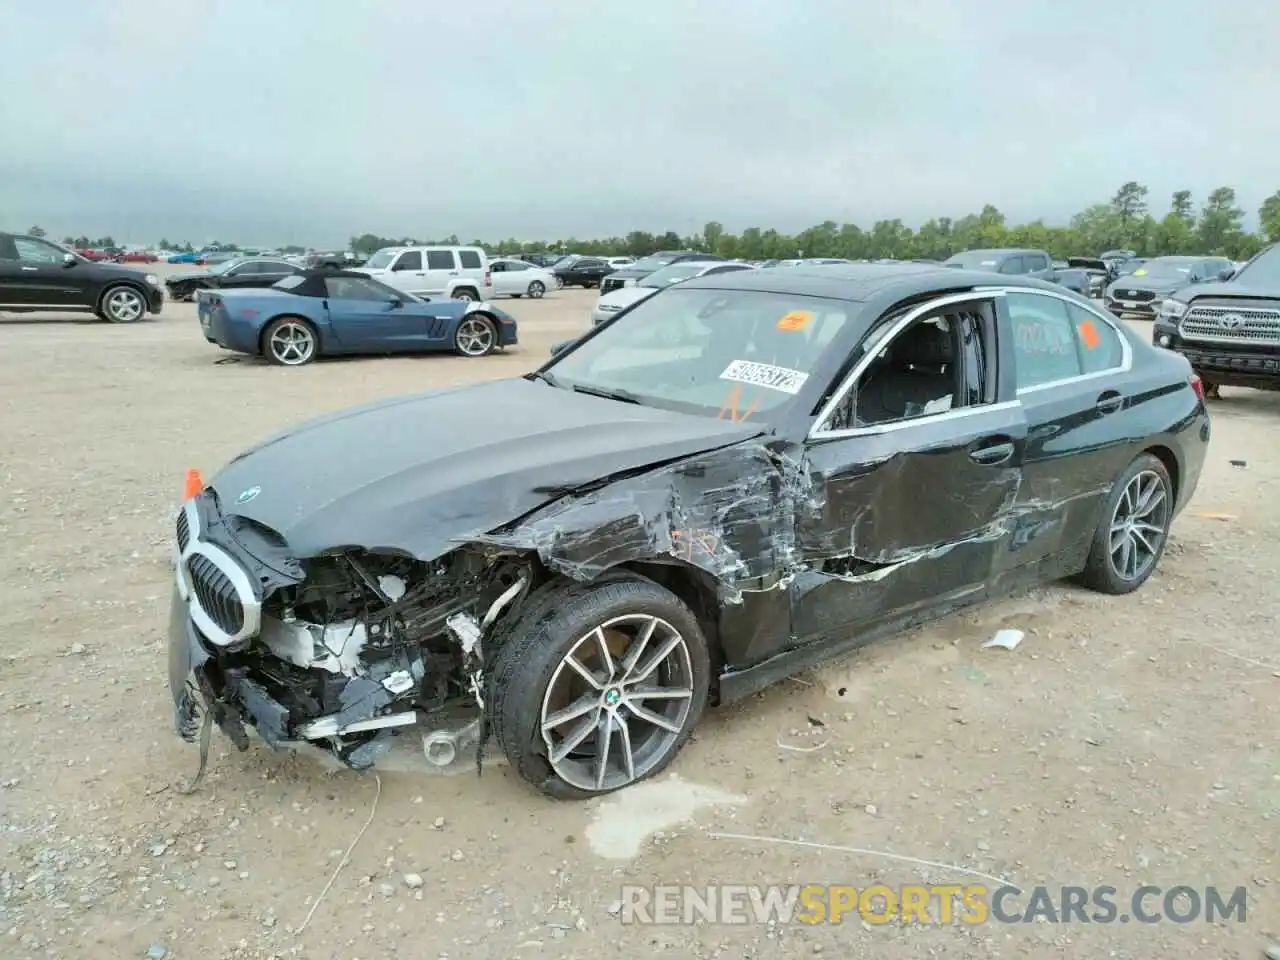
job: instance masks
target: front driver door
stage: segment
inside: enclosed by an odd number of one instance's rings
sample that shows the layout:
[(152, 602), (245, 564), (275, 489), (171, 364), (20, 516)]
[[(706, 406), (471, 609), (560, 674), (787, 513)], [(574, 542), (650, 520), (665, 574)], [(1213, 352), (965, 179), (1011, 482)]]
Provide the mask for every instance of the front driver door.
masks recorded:
[(421, 350), (427, 341), (427, 322), (420, 312), (413, 309), (414, 303), (395, 296), (395, 291), (364, 278), (346, 277), (326, 277), (325, 281), (330, 322), (336, 337), (344, 350), (359, 353), (397, 353)]
[(10, 264), (10, 277), (5, 282), (9, 289), (5, 299), (9, 303), (43, 306), (82, 307), (88, 304), (88, 281), (84, 279), (84, 272), (76, 267), (84, 264), (68, 265), (64, 259), (66, 251), (46, 241), (25, 237), (14, 237), (13, 242), (16, 255), (16, 269)]
[(994, 296), (947, 295), (883, 320), (867, 336), (847, 393), (838, 393), (819, 416), (806, 447), (811, 476), (822, 509), (798, 526), (798, 545), (805, 570), (793, 581), (793, 629), (800, 641), (848, 639), (877, 625), (958, 606), (981, 597), (1007, 539), (1007, 519), (1020, 485), (1027, 427), (1009, 372), (1000, 369), (996, 348)]

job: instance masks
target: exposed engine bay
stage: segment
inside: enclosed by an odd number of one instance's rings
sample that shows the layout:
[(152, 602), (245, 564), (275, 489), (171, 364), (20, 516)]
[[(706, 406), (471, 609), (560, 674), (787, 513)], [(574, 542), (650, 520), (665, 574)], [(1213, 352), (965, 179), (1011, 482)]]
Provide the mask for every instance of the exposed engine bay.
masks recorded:
[[(257, 632), (226, 645), (198, 638), (209, 659), (193, 669), (184, 703), (179, 705), (179, 732), (188, 740), (195, 739), (204, 700), (209, 716), (242, 750), (248, 748), (247, 727), (274, 748), (304, 742), (327, 749), (348, 768), (365, 769), (387, 752), (398, 729), (421, 724), (425, 759), (438, 766), (448, 765), (467, 746), (483, 746), (483, 671), (485, 655), (480, 638), (530, 586), (532, 571), (512, 556), (463, 548), (430, 563), (403, 557), (348, 550), (297, 562), (302, 575), (292, 584), (265, 586)], [(220, 613), (218, 595), (196, 582), (191, 590), (199, 608)]]

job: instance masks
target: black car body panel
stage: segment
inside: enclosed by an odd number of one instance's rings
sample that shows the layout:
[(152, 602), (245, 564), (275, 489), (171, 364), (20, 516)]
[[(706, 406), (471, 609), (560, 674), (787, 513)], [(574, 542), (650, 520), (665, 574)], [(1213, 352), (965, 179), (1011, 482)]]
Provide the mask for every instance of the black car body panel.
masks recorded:
[(217, 272), (206, 271), (173, 275), (165, 279), (165, 286), (173, 299), (188, 299), (201, 289), (222, 289), (265, 288), (270, 287), (287, 276), (303, 273), (303, 268), (280, 259), (270, 258), (246, 258), (223, 271)]
[[(1087, 300), (1046, 281), (918, 264), (739, 271), (689, 280), (643, 301), (636, 314), (686, 292), (799, 295), (837, 305), (847, 322), (821, 349), (791, 398), (757, 417), (697, 416), (631, 400), (582, 394), (557, 379), (557, 369), (628, 323), (626, 314), (574, 340), (530, 378), (454, 388), (334, 413), (264, 442), (233, 460), (178, 517), (177, 595), (170, 632), (171, 678), (179, 731), (190, 737), (200, 703), (234, 739), (248, 722), (274, 744), (315, 737), (316, 724), (382, 723), (386, 711), (412, 697), (416, 710), (435, 710), (468, 688), (480, 692), (509, 607), (517, 610), (534, 582), (594, 583), (620, 568), (659, 581), (686, 601), (715, 645), (717, 698), (730, 701), (855, 645), (992, 597), (1081, 571), (1115, 480), (1138, 455), (1148, 451), (1166, 463), (1180, 511), (1196, 490), (1211, 428), (1185, 359), (1150, 346)], [(923, 323), (935, 308), (965, 325), (963, 353), (944, 364), (963, 385), (959, 407), (881, 423), (841, 420), (851, 381), (887, 358), (901, 324)], [(1106, 329), (1111, 358), (1101, 370), (1018, 389), (1024, 341), (1004, 334), (1018, 322), (1007, 299), (1033, 293)], [(367, 639), (360, 670), (280, 663), (288, 631), (310, 631), (305, 645), (339, 627)], [(330, 736), (340, 757), (354, 767), (370, 763), (376, 740)], [(211, 574), (200, 550), (208, 539), (231, 560)], [(397, 694), (383, 688), (397, 676), (409, 686)], [(409, 639), (375, 644), (374, 635)]]
[(1089, 296), (1091, 292), (1089, 275), (1086, 270), (1069, 267), (1063, 268), (1055, 266), (1047, 251), (1017, 248), (996, 248), (965, 251), (950, 258), (943, 264), (952, 268), (983, 269), (1006, 276), (1024, 277), (1058, 284), (1084, 296)]
[(1153, 326), (1152, 343), (1182, 354), (1209, 387), (1240, 386), (1272, 391), (1280, 390), (1280, 245), (1274, 245), (1257, 254), (1226, 282), (1210, 282), (1186, 288), (1169, 298)]
[(587, 257), (573, 257), (556, 265), (551, 271), (564, 286), (580, 286), (587, 288), (599, 285), (603, 278), (611, 273), (612, 268), (603, 258)]
[(100, 309), (105, 292), (114, 287), (126, 286), (141, 294), (151, 314), (162, 312), (165, 294), (159, 284), (148, 281), (149, 273), (106, 261), (92, 261), (41, 238), (0, 233), (0, 310), (19, 312), (63, 311), (68, 312), (95, 312)]

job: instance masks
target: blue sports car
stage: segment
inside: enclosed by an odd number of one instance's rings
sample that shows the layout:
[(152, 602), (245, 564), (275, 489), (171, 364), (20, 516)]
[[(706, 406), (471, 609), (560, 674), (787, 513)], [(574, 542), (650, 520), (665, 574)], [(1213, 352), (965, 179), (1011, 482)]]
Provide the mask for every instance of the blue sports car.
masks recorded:
[(363, 274), (333, 270), (312, 270), (285, 278), (269, 288), (202, 290), (198, 292), (198, 317), (207, 341), (229, 350), (262, 356), (275, 365), (302, 366), (321, 356), (449, 351), (468, 357), (480, 357), (517, 343), (516, 319), (488, 303), (450, 300), (431, 301), (400, 292)]

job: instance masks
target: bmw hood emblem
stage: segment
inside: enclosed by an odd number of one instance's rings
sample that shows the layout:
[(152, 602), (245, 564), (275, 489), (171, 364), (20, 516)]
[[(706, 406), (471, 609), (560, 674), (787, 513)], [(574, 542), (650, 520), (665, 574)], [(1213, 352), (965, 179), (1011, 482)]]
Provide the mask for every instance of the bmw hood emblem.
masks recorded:
[(251, 501), (257, 497), (261, 491), (261, 487), (257, 486), (253, 486), (243, 491), (238, 497), (236, 502), (242, 504)]

